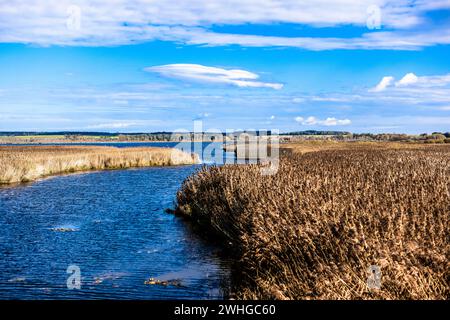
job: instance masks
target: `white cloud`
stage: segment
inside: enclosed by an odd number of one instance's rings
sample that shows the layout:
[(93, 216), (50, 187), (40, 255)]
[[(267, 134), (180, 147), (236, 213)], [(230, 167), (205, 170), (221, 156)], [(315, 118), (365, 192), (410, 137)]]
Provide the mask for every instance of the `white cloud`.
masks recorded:
[(284, 86), (279, 83), (271, 83), (258, 81), (254, 81), (260, 77), (256, 74), (248, 71), (237, 69), (225, 69), (194, 64), (168, 64), (170, 65), (165, 65), (149, 67), (144, 69), (145, 71), (158, 73), (163, 76), (201, 82), (212, 83), (229, 84), (240, 87), (263, 87), (275, 89), (280, 89)]
[(306, 119), (306, 120), (301, 123), (304, 125), (314, 125), (318, 124), (319, 120), (312, 116), (311, 116)]
[(375, 87), (369, 90), (371, 92), (378, 92), (383, 91), (393, 82), (394, 78), (391, 76), (386, 76), (382, 78), (382, 79)]
[[(302, 97), (308, 102), (320, 101), (327, 107), (333, 108), (335, 111), (342, 110), (342, 106), (349, 106), (356, 112), (352, 119), (354, 122), (357, 114), (364, 111), (386, 113), (418, 114), (439, 111), (448, 111), (450, 103), (450, 73), (441, 75), (432, 75), (422, 76), (418, 75), (412, 76), (407, 73), (396, 82), (393, 77), (384, 77), (377, 86), (369, 90), (357, 89), (347, 93), (343, 92), (330, 92), (319, 96), (319, 100), (316, 95), (306, 95)], [(357, 123), (364, 123), (365, 119), (360, 119)], [(401, 81), (403, 85), (394, 85)], [(297, 122), (301, 123), (305, 120), (301, 119)], [(328, 122), (332, 123), (335, 121), (331, 120)], [(306, 103), (307, 107), (311, 103)]]
[(395, 82), (395, 89), (392, 85), (394, 82), (394, 77), (388, 76), (383, 77), (381, 81), (373, 88), (368, 90), (371, 92), (380, 92), (385, 90), (390, 87), (394, 90), (396, 89), (403, 93), (415, 91), (419, 90), (418, 93), (425, 94), (428, 92), (432, 92), (436, 95), (440, 95), (438, 89), (439, 91), (442, 87), (446, 87), (450, 86), (450, 74), (426, 76), (418, 76), (413, 73), (407, 73), (399, 80)]
[(85, 128), (90, 129), (114, 129), (125, 128), (137, 125), (137, 123), (135, 122), (113, 122), (111, 123), (104, 123), (86, 126), (88, 127)]
[(395, 83), (396, 86), (407, 86), (411, 84), (417, 83), (419, 79), (414, 73), (408, 73), (400, 80)]
[(323, 121), (322, 122), (323, 125), (328, 126), (345, 125), (349, 125), (351, 124), (351, 120), (347, 119), (337, 119), (333, 117), (329, 118), (328, 118)]
[(419, 77), (412, 73), (407, 73), (401, 80), (396, 83), (397, 86), (409, 87), (432, 88), (444, 87), (450, 85), (450, 73), (444, 75), (422, 76)]
[(317, 119), (316, 117), (310, 116), (306, 119), (300, 116), (295, 118), (296, 119), (294, 120), (302, 125), (315, 126), (313, 125), (326, 126), (349, 125), (351, 124), (351, 120), (347, 119), (337, 119), (333, 117), (329, 117), (324, 120)]
[(179, 40), (188, 44), (216, 46), (237, 45), (251, 47), (293, 47), (316, 51), (340, 49), (349, 50), (418, 50), (424, 47), (433, 46), (439, 44), (450, 44), (450, 30), (445, 29), (421, 31), (421, 29), (410, 31), (385, 31), (364, 33), (360, 37), (348, 38), (312, 37), (291, 37), (269, 36), (238, 34), (230, 34), (210, 32), (200, 29), (185, 32)]
[[(41, 0), (26, 1), (13, 0), (0, 2), (0, 42), (10, 42), (29, 43), (41, 45), (98, 46), (124, 45), (156, 40), (166, 40), (189, 44), (224, 46), (224, 45), (297, 47), (312, 50), (351, 49), (392, 49), (413, 50), (432, 45), (450, 43), (450, 31), (445, 27), (425, 32), (420, 28), (426, 21), (422, 18), (426, 10), (450, 8), (450, 1), (420, 1), (360, 0), (317, 0), (313, 2), (304, 0), (263, 1), (249, 0), (208, 1), (206, 6), (204, 0), (180, 0), (175, 3), (169, 0), (116, 0), (112, 1), (90, 0), (61, 0), (57, 1)], [(372, 5), (380, 6), (382, 14), (381, 25), (395, 31), (370, 32), (354, 38), (303, 37), (264, 36), (252, 34), (229, 34), (211, 31), (211, 26), (283, 23), (307, 25), (314, 27), (352, 25), (365, 26), (368, 18), (367, 8)], [(71, 28), (67, 26), (78, 26), (78, 23), (70, 23), (69, 15), (79, 11), (67, 9), (74, 5), (79, 7), (80, 17), (80, 27)]]

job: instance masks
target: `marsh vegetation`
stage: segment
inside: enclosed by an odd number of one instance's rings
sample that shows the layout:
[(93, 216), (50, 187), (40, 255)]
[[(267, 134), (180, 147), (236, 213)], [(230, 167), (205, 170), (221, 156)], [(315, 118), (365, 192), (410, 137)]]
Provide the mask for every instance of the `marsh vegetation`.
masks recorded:
[(90, 146), (0, 146), (0, 184), (27, 182), (44, 177), (57, 174), (93, 170), (118, 169), (136, 167), (159, 166), (191, 164), (198, 163), (200, 159), (195, 155), (189, 154), (176, 149), (166, 148), (123, 148)]
[[(448, 280), (449, 275), (448, 254), (450, 249), (449, 238), (450, 188), (450, 147), (446, 145), (425, 147), (368, 144), (340, 145), (331, 144), (324, 148), (320, 146), (291, 146), (289, 153), (282, 153), (279, 170), (275, 175), (262, 175), (258, 165), (227, 165), (220, 167), (204, 167), (185, 181), (177, 196), (178, 213), (186, 216), (199, 225), (201, 230), (213, 235), (237, 256), (235, 293), (238, 298), (253, 299), (450, 299)], [(372, 265), (380, 266), (381, 276), (381, 289), (370, 289), (367, 284), (368, 268)]]

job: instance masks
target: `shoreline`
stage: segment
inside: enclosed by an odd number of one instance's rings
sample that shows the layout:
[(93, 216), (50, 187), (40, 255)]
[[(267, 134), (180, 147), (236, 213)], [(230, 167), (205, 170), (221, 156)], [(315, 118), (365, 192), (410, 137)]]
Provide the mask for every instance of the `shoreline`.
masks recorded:
[(27, 181), (4, 183), (0, 182), (0, 189), (11, 188), (30, 185), (39, 182), (47, 180), (54, 178), (86, 174), (97, 173), (108, 171), (116, 171), (135, 170), (149, 168), (156, 168), (175, 167), (179, 167), (195, 165), (202, 164), (200, 163), (193, 163), (191, 164), (185, 164), (163, 165), (141, 166), (137, 166), (118, 168), (94, 169), (83, 170), (64, 172), (57, 173), (40, 177), (33, 180)]
[(197, 154), (189, 154), (175, 148), (143, 147), (129, 149), (104, 146), (37, 146), (0, 146), (0, 186), (8, 186), (14, 184), (27, 183), (54, 176), (76, 173), (149, 167), (157, 167), (200, 164), (200, 160)]

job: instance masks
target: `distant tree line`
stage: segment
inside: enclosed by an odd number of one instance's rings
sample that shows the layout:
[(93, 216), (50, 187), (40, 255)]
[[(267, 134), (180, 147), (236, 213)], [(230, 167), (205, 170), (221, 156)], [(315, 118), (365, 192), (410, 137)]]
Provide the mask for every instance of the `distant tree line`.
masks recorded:
[(350, 132), (342, 131), (324, 131), (310, 130), (307, 130), (303, 131), (298, 131), (286, 133), (279, 134), (282, 135), (289, 135), (293, 136), (302, 135), (321, 135), (340, 136), (351, 135), (351, 133)]
[(434, 132), (430, 134), (426, 133), (416, 135), (389, 133), (374, 134), (372, 133), (354, 133), (338, 131), (321, 131), (310, 130), (306, 131), (303, 131), (287, 133), (282, 134), (282, 140), (286, 141), (305, 140), (323, 140), (346, 141), (380, 141), (403, 142), (428, 143), (450, 143), (450, 132)]
[(442, 132), (434, 132), (431, 134), (424, 133), (419, 135), (397, 134), (372, 134), (368, 133), (356, 134), (352, 134), (352, 139), (362, 141), (391, 141), (408, 142), (431, 143), (450, 143), (450, 132), (440, 133)]
[[(389, 133), (382, 133), (378, 134), (368, 133), (354, 133), (343, 131), (331, 131), (308, 130), (304, 131), (300, 131), (284, 133), (280, 134), (282, 141), (305, 140), (324, 140), (347, 141), (389, 141), (408, 142), (431, 143), (450, 143), (450, 132), (434, 132), (430, 134), (426, 133), (416, 135)], [(65, 140), (74, 141), (89, 141), (93, 140), (100, 141), (121, 141), (125, 142), (130, 141), (136, 142), (153, 141), (185, 141), (189, 140), (193, 141), (199, 139), (197, 135), (193, 133), (154, 132), (150, 133), (119, 133), (97, 132), (64, 132), (0, 132), (0, 137), (6, 137), (35, 136), (43, 137), (48, 136), (63, 136)], [(272, 132), (246, 131), (227, 134), (230, 139), (242, 133), (247, 133), (255, 135), (271, 135)], [(222, 133), (202, 133), (203, 140), (212, 141), (217, 140), (217, 135), (225, 135)]]
[(105, 136), (109, 137), (118, 135), (117, 133), (99, 132), (81, 132), (73, 131), (67, 132), (69, 131), (49, 132), (43, 132), (23, 131), (0, 131), (0, 136), (42, 136), (57, 135), (72, 136), (70, 135), (79, 136)]

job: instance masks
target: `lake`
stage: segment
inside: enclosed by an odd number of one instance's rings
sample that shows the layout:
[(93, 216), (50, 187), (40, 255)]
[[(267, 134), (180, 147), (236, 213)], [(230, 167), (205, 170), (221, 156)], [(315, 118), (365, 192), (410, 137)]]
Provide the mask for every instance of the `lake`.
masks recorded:
[[(196, 235), (191, 229), (189, 223), (180, 218), (164, 212), (165, 208), (173, 208), (176, 194), (184, 179), (195, 171), (199, 166), (158, 167), (84, 173), (52, 177), (31, 184), (0, 188), (0, 299), (218, 299), (226, 297), (230, 279), (230, 263), (219, 248)], [(70, 264), (80, 268), (81, 289), (67, 289), (67, 278), (72, 275), (66, 272)], [(144, 284), (150, 278), (168, 282), (161, 284)], [(136, 144), (118, 144), (122, 147), (130, 147)], [(153, 146), (161, 143), (145, 143)], [(212, 159), (202, 159), (208, 163)]]

